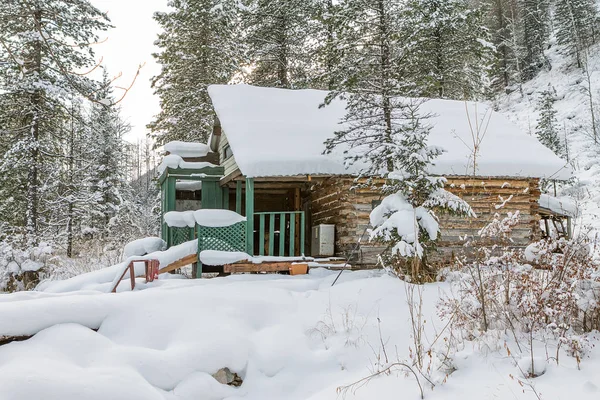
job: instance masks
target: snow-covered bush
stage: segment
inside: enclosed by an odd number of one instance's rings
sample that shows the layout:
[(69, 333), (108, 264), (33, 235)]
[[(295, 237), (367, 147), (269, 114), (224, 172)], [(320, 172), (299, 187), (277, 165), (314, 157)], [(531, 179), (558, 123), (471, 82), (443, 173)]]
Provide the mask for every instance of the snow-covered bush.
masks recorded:
[[(546, 349), (555, 348), (554, 359), (558, 362), (561, 348), (579, 362), (588, 350), (586, 334), (600, 328), (600, 265), (591, 257), (588, 245), (584, 240), (571, 240), (551, 238), (537, 242), (524, 249), (510, 248), (510, 233), (518, 221), (518, 214), (510, 214), (501, 220), (497, 215), (494, 221), (480, 232), (480, 239), (467, 244), (477, 249), (475, 260), (459, 259), (453, 267), (443, 270), (439, 276), (451, 283), (452, 292), (440, 301), (439, 312), (443, 316), (452, 318), (452, 328), (462, 337), (471, 340), (484, 336), (490, 331), (507, 332), (518, 342), (526, 342), (522, 349), (532, 363), (527, 369), (535, 372), (534, 357), (534, 341), (540, 340), (547, 343)], [(490, 246), (490, 240), (497, 243)]]
[(0, 242), (0, 292), (12, 292), (33, 289), (39, 282), (40, 276), (44, 274), (47, 267), (52, 256), (52, 247), (46, 243), (41, 243), (36, 247), (25, 250), (21, 250), (6, 242)]

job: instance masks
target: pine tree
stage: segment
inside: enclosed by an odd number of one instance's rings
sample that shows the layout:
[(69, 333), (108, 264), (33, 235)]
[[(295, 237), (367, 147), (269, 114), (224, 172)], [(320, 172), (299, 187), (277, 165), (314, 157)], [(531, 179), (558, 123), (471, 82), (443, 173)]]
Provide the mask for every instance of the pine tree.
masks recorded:
[(598, 11), (593, 0), (556, 0), (555, 18), (557, 30), (556, 36), (559, 44), (565, 45), (571, 55), (575, 57), (578, 67), (583, 67), (586, 61), (585, 57), (588, 47), (597, 41), (598, 37)]
[(308, 39), (310, 34), (309, 23), (314, 12), (313, 0), (253, 0), (247, 9), (243, 17), (246, 41), (248, 48), (248, 59), (251, 69), (248, 79), (249, 83), (260, 86), (284, 88), (295, 88), (307, 86), (310, 77), (310, 53), (309, 48), (311, 44)]
[(555, 108), (555, 91), (552, 89), (548, 89), (542, 93), (538, 103), (538, 108), (540, 115), (537, 122), (536, 135), (541, 143), (550, 149), (559, 156), (564, 156), (564, 147), (560, 139), (560, 132), (557, 117), (556, 118), (557, 112)]
[(405, 41), (409, 47), (406, 62), (410, 66), (411, 78), (416, 84), (417, 94), (427, 97), (462, 99), (472, 99), (481, 98), (486, 88), (486, 76), (491, 65), (494, 49), (489, 32), (484, 26), (482, 9), (474, 7), (468, 0), (409, 0), (402, 12), (404, 23), (399, 32), (407, 36)]
[(549, 0), (520, 0), (522, 33), (523, 46), (525, 50), (523, 62), (523, 79), (528, 80), (532, 79), (541, 70), (545, 63), (544, 50), (546, 47), (549, 36)]
[(42, 183), (46, 175), (54, 170), (48, 167), (48, 154), (55, 154), (52, 141), (60, 136), (66, 116), (64, 102), (74, 96), (89, 96), (94, 90), (94, 85), (81, 71), (94, 66), (93, 52), (90, 45), (98, 41), (98, 32), (109, 28), (106, 17), (86, 0), (32, 0), (25, 2), (1, 2), (0, 7), (0, 65), (0, 113), (5, 113), (3, 119), (9, 119), (11, 140), (3, 155), (2, 168), (20, 175), (13, 180), (20, 183), (15, 187), (20, 200), (25, 202), (25, 225), (28, 244), (33, 245), (39, 242), (41, 217), (40, 204), (43, 199), (45, 187)]
[(155, 14), (155, 19), (163, 30), (159, 35), (157, 44), (161, 51), (153, 55), (162, 68), (160, 74), (152, 79), (152, 85), (160, 99), (161, 111), (150, 125), (157, 147), (173, 140), (207, 141), (214, 119), (214, 113), (207, 89), (210, 84), (227, 84), (239, 70), (243, 48), (240, 44), (239, 13), (238, 2), (234, 0), (172, 0), (167, 4), (175, 10), (166, 13), (160, 12)]

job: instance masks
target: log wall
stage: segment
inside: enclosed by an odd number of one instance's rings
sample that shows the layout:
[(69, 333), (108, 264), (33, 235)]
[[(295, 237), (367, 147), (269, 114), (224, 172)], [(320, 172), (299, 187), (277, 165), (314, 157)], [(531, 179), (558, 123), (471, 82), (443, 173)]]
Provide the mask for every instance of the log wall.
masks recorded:
[[(539, 239), (541, 235), (539, 224), (538, 200), (540, 195), (538, 179), (452, 177), (448, 179), (446, 189), (466, 200), (477, 214), (477, 218), (468, 218), (439, 214), (441, 233), (438, 256), (432, 259), (439, 262), (447, 261), (455, 253), (459, 251), (468, 237), (476, 237), (479, 230), (492, 221), (496, 212), (503, 217), (509, 212), (519, 211), (521, 216), (519, 225), (513, 231), (514, 246), (525, 246), (533, 240)], [(310, 192), (310, 204), (313, 226), (320, 224), (336, 224), (336, 256), (344, 257), (351, 253), (359, 238), (364, 234), (359, 249), (353, 257), (354, 264), (371, 265), (376, 264), (378, 254), (385, 250), (385, 246), (375, 243), (370, 243), (365, 229), (369, 227), (369, 214), (382, 198), (376, 189), (352, 189), (354, 182), (353, 178), (333, 177), (312, 185)]]

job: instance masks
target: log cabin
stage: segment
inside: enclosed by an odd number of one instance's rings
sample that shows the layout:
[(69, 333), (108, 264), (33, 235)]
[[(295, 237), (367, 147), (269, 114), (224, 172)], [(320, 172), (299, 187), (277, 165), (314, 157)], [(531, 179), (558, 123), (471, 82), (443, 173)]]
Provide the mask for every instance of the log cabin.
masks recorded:
[[(326, 107), (320, 107), (328, 93), (317, 90), (291, 90), (240, 85), (213, 85), (208, 88), (217, 115), (208, 147), (198, 154), (185, 153), (185, 143), (175, 147), (161, 171), (160, 181), (163, 188), (162, 212), (195, 208), (224, 208), (246, 216), (244, 249), (250, 255), (288, 256), (349, 257), (354, 265), (373, 266), (385, 246), (368, 241), (369, 214), (382, 198), (376, 189), (357, 188), (356, 179), (361, 164), (348, 165), (343, 158), (348, 149), (340, 148), (326, 155), (324, 142), (340, 129), (340, 122), (346, 111), (346, 103), (338, 98)], [(568, 233), (573, 212), (570, 207), (540, 207), (540, 180), (568, 180), (573, 173), (568, 164), (504, 117), (485, 104), (446, 100), (427, 100), (420, 105), (420, 111), (428, 116), (427, 122), (431, 127), (429, 142), (446, 150), (435, 161), (431, 174), (447, 177), (446, 189), (463, 198), (473, 207), (478, 218), (465, 218), (440, 215), (441, 237), (439, 243), (439, 260), (444, 261), (498, 214), (520, 212), (520, 221), (513, 233), (514, 246), (523, 246), (550, 233), (551, 225), (540, 221), (560, 221), (563, 235)], [(173, 246), (173, 228), (163, 224), (163, 237)], [(203, 180), (200, 187), (184, 182)]]

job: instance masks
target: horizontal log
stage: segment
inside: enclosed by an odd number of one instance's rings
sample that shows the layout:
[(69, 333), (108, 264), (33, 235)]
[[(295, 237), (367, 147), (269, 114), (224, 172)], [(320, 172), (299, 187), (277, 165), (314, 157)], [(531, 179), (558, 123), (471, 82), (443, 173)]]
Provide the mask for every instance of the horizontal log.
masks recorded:
[(228, 264), (224, 265), (224, 272), (227, 273), (260, 272), (289, 272), (292, 264), (304, 266), (308, 268), (308, 263), (288, 262), (266, 262), (258, 264), (250, 263), (238, 263)]

